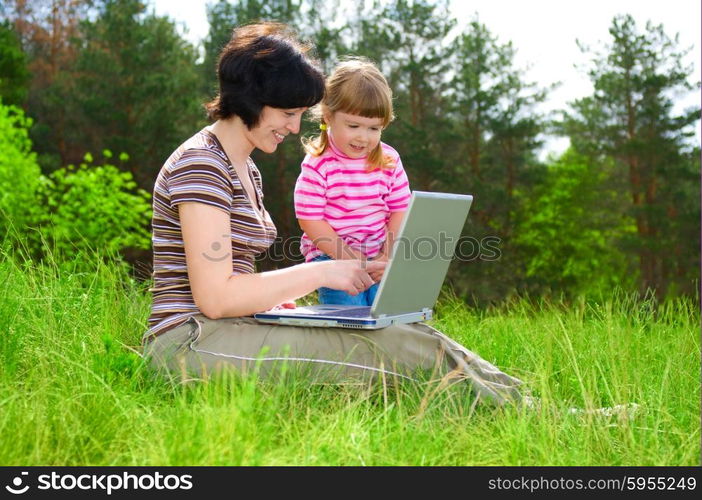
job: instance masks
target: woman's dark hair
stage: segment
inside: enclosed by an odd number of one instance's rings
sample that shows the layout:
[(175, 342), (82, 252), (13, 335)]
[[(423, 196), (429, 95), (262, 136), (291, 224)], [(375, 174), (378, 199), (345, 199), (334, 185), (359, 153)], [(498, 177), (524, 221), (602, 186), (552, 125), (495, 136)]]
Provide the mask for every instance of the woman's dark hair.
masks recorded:
[(299, 42), (290, 28), (281, 23), (261, 23), (234, 28), (231, 39), (220, 53), (218, 67), (219, 92), (216, 98), (205, 105), (210, 120), (226, 119), (234, 115), (238, 115), (249, 129), (257, 125), (264, 106), (287, 109), (313, 106), (322, 99), (324, 92), (324, 77), (314, 62), (306, 54), (309, 48)]

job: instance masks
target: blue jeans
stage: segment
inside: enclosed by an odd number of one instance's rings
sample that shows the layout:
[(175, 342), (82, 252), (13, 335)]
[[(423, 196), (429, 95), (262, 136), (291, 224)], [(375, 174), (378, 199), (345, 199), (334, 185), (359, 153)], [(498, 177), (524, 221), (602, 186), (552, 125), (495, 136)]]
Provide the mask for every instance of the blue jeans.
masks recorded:
[[(370, 306), (373, 304), (379, 285), (377, 282), (368, 289), (354, 296), (343, 291), (324, 287), (318, 289), (319, 302), (322, 304), (345, 305)], [(328, 255), (324, 254), (314, 258), (313, 261), (318, 261), (333, 260)]]

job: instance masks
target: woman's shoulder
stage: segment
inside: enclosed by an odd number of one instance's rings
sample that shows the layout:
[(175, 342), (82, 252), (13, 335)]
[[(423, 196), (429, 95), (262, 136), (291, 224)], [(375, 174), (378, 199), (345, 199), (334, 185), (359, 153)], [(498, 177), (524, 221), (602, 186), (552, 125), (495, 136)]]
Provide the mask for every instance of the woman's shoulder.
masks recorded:
[(184, 142), (173, 154), (167, 163), (169, 170), (174, 170), (194, 165), (206, 165), (229, 173), (229, 165), (222, 147), (214, 135), (204, 128)]

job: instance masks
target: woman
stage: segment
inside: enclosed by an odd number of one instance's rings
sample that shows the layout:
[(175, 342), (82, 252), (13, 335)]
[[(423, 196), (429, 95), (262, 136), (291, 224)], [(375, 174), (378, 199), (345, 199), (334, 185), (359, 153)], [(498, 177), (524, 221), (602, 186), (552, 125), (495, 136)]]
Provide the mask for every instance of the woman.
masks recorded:
[(316, 377), (337, 381), (387, 375), (409, 378), (418, 371), (437, 371), (436, 376), (468, 380), (477, 397), (499, 404), (519, 398), (520, 381), (505, 374), (431, 327), (421, 324), (394, 326), (374, 331), (260, 325), (248, 315), (276, 307), (294, 307), (293, 301), (323, 286), (357, 294), (374, 285), (371, 276), (382, 273), (385, 263), (338, 260), (307, 263), (264, 273), (255, 273), (254, 258), (272, 244), (277, 231), (264, 207), (260, 174), (249, 156), (255, 148), (270, 154), (291, 134), (298, 134), (302, 112), (322, 100), (324, 77), (307, 56), (305, 50), (285, 25), (266, 23), (237, 28), (219, 57), (218, 74), (220, 91), (216, 99), (206, 106), (213, 123), (190, 138), (171, 155), (160, 171), (154, 190), (153, 240), (154, 250), (154, 278), (152, 312), (144, 339), (145, 351), (154, 366), (179, 374), (187, 371), (201, 376), (227, 366), (245, 370), (257, 363), (261, 377), (271, 373), (278, 362), (284, 359)]

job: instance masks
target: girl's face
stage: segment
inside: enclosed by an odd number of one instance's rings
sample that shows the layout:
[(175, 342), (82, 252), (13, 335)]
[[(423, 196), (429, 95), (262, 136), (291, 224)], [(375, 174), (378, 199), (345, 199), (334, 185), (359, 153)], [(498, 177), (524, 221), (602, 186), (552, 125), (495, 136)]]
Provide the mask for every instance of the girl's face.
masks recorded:
[(331, 135), (336, 146), (347, 156), (353, 158), (362, 158), (368, 155), (379, 144), (381, 137), (383, 118), (369, 118), (337, 111), (325, 116), (325, 121), (328, 127), (328, 131)]
[(287, 109), (275, 108), (268, 106), (264, 106), (262, 110), (258, 124), (250, 130), (247, 129), (245, 133), (252, 146), (266, 153), (273, 153), (289, 133), (298, 134), (300, 129), (300, 123), (302, 115), (307, 109), (306, 107)]

